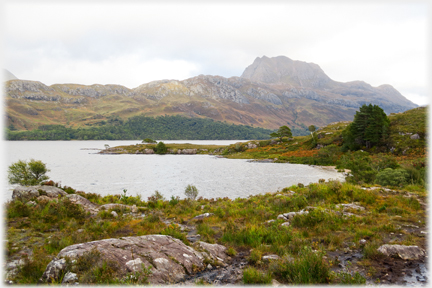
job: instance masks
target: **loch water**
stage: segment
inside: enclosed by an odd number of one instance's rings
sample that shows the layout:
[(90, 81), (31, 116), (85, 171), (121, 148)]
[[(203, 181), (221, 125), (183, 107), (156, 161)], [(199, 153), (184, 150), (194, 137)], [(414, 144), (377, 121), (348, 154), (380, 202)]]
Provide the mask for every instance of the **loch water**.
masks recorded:
[[(138, 144), (140, 140), (117, 140), (111, 141), (104, 140), (100, 141), (8, 141), (4, 142), (5, 174), (9, 165), (19, 160), (42, 160), (51, 171), (47, 174), (53, 182), (58, 182), (63, 186), (69, 186), (77, 190), (105, 195), (110, 194), (123, 194), (123, 190), (127, 189), (127, 195), (141, 195), (144, 201), (157, 190), (168, 199), (172, 196), (179, 196), (184, 199), (184, 189), (188, 184), (195, 185), (199, 191), (199, 196), (206, 198), (228, 197), (232, 199), (268, 192), (274, 192), (298, 183), (308, 184), (323, 179), (338, 179), (343, 181), (343, 175), (332, 170), (305, 165), (282, 163), (264, 163), (252, 162), (242, 159), (227, 159), (209, 155), (105, 155), (97, 153), (107, 144), (111, 147), (122, 145)], [(225, 145), (240, 142), (235, 140), (207, 140), (167, 141), (163, 143), (184, 143), (213, 145)], [(4, 201), (10, 200), (15, 185), (10, 185), (5, 181)]]

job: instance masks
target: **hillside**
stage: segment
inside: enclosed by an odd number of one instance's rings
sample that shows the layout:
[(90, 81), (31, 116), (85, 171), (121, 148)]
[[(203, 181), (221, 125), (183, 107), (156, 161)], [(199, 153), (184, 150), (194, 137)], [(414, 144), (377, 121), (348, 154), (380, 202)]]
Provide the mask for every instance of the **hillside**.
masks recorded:
[(74, 128), (91, 125), (114, 116), (118, 116), (124, 119), (134, 116), (142, 115), (153, 117), (164, 115), (179, 115), (194, 118), (206, 118), (229, 123), (274, 129), (286, 124), (293, 128), (305, 129), (310, 125), (321, 127), (333, 122), (351, 120), (357, 108), (366, 103), (376, 104), (383, 108), (386, 113), (398, 113), (417, 106), (408, 100), (390, 85), (384, 85), (373, 87), (362, 81), (343, 83), (334, 81), (327, 76), (317, 64), (295, 61), (283, 56), (269, 58), (264, 56), (255, 60), (240, 77), (225, 78), (220, 76), (199, 75), (182, 81), (172, 80), (161, 80), (144, 84), (132, 89), (119, 85), (102, 85), (56, 84), (49, 86), (37, 81), (19, 80), (10, 80), (6, 82), (6, 125), (19, 130), (32, 130), (41, 125), (58, 124)]

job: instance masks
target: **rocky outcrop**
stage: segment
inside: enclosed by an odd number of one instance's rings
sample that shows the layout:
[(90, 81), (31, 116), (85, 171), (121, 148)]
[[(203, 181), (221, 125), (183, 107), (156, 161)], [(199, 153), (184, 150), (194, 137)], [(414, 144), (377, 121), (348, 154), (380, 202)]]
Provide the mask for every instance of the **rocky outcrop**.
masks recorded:
[(23, 202), (26, 202), (35, 199), (40, 196), (46, 196), (53, 199), (58, 198), (59, 194), (61, 197), (64, 196), (68, 195), (66, 192), (61, 189), (57, 187), (51, 186), (47, 186), (43, 185), (41, 186), (20, 186), (16, 187), (13, 191), (12, 198), (14, 200), (19, 200)]
[(228, 257), (224, 252), (223, 246), (215, 244), (210, 244), (199, 241), (199, 248), (201, 252), (185, 244), (179, 240), (167, 235), (148, 235), (144, 236), (126, 237), (118, 239), (108, 239), (73, 245), (67, 247), (61, 250), (55, 259), (50, 262), (47, 267), (41, 278), (41, 282), (50, 282), (53, 280), (57, 280), (62, 273), (77, 273), (79, 279), (78, 269), (72, 265), (68, 269), (65, 258), (76, 259), (87, 253), (93, 252), (99, 253), (100, 257), (100, 261), (113, 261), (118, 264), (119, 270), (117, 271), (121, 278), (132, 272), (141, 271), (145, 267), (151, 267), (151, 274), (148, 281), (152, 284), (172, 284), (182, 280), (187, 275), (193, 274), (199, 271), (206, 269), (205, 258), (216, 259), (220, 262), (226, 261)]
[(395, 256), (399, 257), (404, 260), (418, 260), (426, 256), (426, 254), (425, 250), (420, 248), (417, 246), (394, 245), (393, 245), (386, 244), (381, 246), (377, 249), (377, 250), (387, 256)]

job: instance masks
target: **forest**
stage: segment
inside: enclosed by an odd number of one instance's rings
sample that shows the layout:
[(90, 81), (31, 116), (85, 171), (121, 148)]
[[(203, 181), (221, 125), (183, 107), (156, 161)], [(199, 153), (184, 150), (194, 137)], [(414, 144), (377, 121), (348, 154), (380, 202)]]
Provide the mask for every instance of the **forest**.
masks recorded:
[[(117, 116), (105, 121), (100, 122), (98, 126), (94, 126), (83, 128), (71, 128), (60, 125), (43, 125), (34, 130), (28, 131), (15, 131), (11, 129), (6, 129), (6, 139), (9, 140), (132, 140), (148, 138), (154, 139), (177, 140), (228, 140), (269, 139), (269, 135), (273, 130), (242, 125), (236, 125), (215, 121), (211, 119), (192, 118), (188, 118), (180, 116), (160, 116), (155, 118), (142, 116), (137, 116), (124, 120)], [(296, 129), (292, 131), (294, 135), (304, 132)]]

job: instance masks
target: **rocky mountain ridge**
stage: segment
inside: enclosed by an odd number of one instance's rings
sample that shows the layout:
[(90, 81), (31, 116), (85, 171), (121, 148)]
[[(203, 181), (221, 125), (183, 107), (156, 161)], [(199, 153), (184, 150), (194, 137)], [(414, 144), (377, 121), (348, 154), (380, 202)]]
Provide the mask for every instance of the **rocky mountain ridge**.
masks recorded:
[[(7, 122), (21, 129), (37, 128), (32, 124), (68, 124), (73, 126), (92, 125), (94, 116), (99, 119), (115, 115), (126, 118), (141, 114), (149, 116), (170, 115), (181, 115), (189, 117), (203, 117), (236, 124), (252, 125), (272, 129), (287, 124), (294, 127), (304, 127), (310, 125), (322, 126), (331, 122), (351, 120), (356, 111), (361, 105), (369, 103), (381, 106), (386, 113), (400, 112), (417, 107), (390, 85), (375, 87), (361, 81), (342, 83), (330, 79), (317, 64), (295, 61), (283, 56), (269, 58), (264, 56), (255, 60), (251, 65), (247, 67), (241, 76), (227, 78), (219, 76), (201, 75), (184, 80), (162, 80), (146, 83), (132, 89), (119, 85), (102, 85), (56, 84), (49, 86), (37, 81), (19, 80), (10, 80), (6, 82), (7, 108)], [(79, 116), (74, 115), (79, 111)]]

